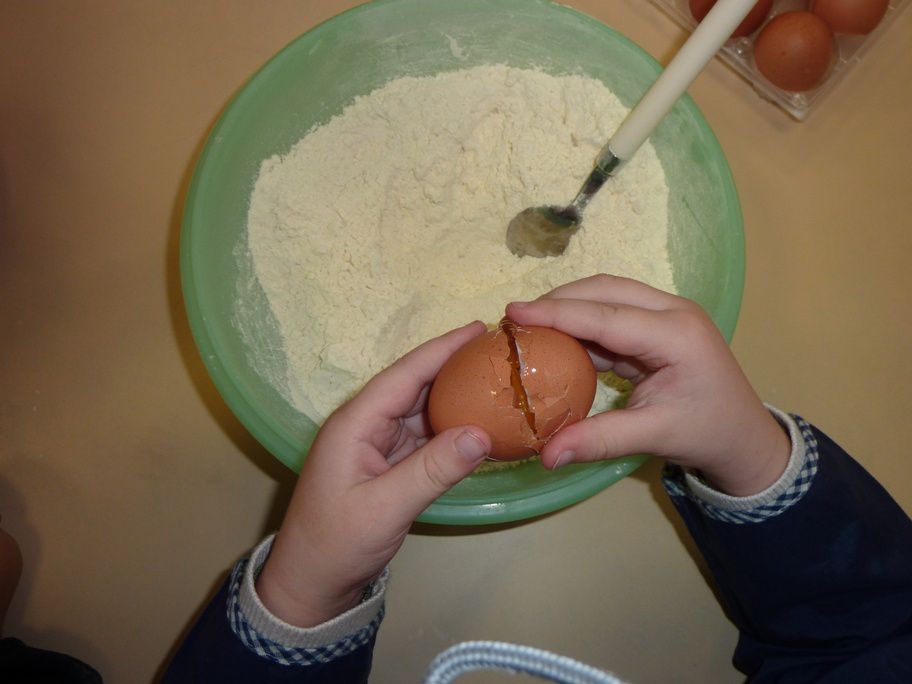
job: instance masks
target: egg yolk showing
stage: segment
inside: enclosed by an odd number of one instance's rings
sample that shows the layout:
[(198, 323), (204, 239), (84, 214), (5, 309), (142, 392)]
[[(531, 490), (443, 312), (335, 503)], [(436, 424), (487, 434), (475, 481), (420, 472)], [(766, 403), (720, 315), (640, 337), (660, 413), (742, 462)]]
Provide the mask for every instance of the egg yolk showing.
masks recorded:
[(432, 386), (428, 401), (428, 414), (432, 429), (437, 432), (460, 425), (471, 424), (483, 428), (492, 439), (491, 458), (497, 460), (520, 460), (538, 453), (558, 430), (584, 418), (591, 408), (596, 392), (596, 372), (588, 353), (579, 341), (555, 329), (533, 326), (519, 326), (505, 319), (498, 328), (474, 339), (458, 350), (441, 369)]

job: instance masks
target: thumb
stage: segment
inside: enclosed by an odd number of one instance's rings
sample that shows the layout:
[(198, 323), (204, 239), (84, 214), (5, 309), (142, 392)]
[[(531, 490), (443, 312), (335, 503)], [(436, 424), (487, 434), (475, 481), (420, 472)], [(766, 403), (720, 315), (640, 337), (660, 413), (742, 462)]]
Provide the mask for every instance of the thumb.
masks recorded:
[(375, 481), (375, 485), (382, 486), (387, 494), (384, 498), (388, 501), (398, 502), (401, 514), (408, 517), (409, 524), (436, 499), (473, 472), (490, 451), (491, 441), (487, 434), (479, 428), (471, 426), (449, 428), (437, 435)]
[(616, 409), (592, 416), (559, 431), (542, 450), (541, 461), (546, 468), (553, 469), (572, 463), (590, 462), (646, 453), (655, 453), (659, 442), (656, 418), (649, 408), (633, 409)]

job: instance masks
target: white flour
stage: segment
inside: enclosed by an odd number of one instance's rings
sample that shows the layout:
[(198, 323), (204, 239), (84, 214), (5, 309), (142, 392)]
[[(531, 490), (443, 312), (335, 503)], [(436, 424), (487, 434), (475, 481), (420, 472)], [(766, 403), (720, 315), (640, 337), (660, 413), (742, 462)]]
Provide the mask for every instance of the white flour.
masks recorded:
[(318, 423), (376, 373), (418, 343), (477, 318), (495, 324), (510, 300), (533, 298), (555, 286), (602, 271), (633, 277), (667, 290), (674, 289), (667, 253), (667, 189), (664, 172), (652, 146), (648, 142), (618, 176), (608, 182), (587, 209), (583, 226), (561, 258), (515, 258), (503, 243), (508, 221), (523, 208), (546, 203), (567, 204), (591, 169), (595, 156), (627, 111), (601, 82), (580, 76), (558, 76), (500, 66), (483, 66), (424, 78), (400, 78), (357, 100), (328, 123), (310, 132), (285, 155), (264, 161), (250, 201), (247, 240), (257, 275), (279, 325), (289, 366), (290, 401)]

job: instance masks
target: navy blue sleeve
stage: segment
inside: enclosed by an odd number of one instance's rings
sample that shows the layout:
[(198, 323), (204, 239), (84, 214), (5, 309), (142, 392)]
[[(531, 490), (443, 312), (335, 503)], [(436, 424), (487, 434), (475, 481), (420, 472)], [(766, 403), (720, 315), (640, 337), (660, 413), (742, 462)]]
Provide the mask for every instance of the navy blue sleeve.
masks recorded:
[(245, 646), (231, 629), (227, 615), (229, 583), (226, 582), (197, 621), (175, 655), (162, 679), (162, 684), (208, 684), (214, 682), (222, 684), (265, 684), (291, 682), (302, 684), (316, 683), (327, 684), (356, 684), (368, 681), (375, 638), (356, 650), (325, 663), (316, 663), (304, 666), (279, 664), (259, 656)]
[(711, 517), (690, 496), (671, 496), (708, 564), (728, 614), (741, 633), (734, 657), (734, 665), (756, 683), (824, 682), (828, 684), (870, 682), (912, 682), (912, 521), (880, 484), (834, 442), (816, 428), (811, 428), (817, 446), (817, 470), (806, 493), (786, 510), (757, 522), (728, 521)]

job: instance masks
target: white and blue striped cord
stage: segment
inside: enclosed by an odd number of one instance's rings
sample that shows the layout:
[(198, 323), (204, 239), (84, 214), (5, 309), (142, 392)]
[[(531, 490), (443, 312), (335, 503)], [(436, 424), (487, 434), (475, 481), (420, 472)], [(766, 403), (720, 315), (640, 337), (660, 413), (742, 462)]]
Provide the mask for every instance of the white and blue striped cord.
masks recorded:
[(471, 641), (457, 644), (438, 655), (430, 666), (423, 684), (449, 684), (464, 674), (481, 671), (499, 670), (517, 674), (526, 674), (559, 684), (625, 684), (620, 680), (608, 673), (596, 669), (573, 659), (531, 647), (492, 641)]

